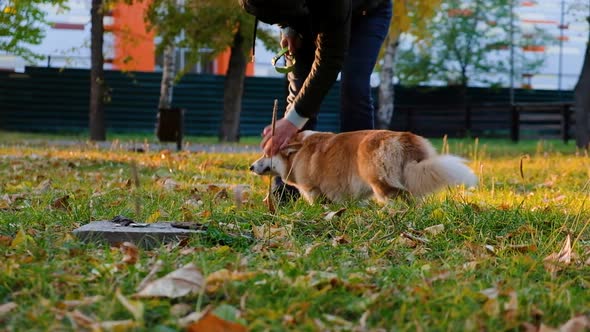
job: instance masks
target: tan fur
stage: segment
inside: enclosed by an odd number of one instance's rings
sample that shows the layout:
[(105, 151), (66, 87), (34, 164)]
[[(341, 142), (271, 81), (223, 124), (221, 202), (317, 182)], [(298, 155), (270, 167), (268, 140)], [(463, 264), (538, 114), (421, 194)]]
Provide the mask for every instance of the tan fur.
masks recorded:
[(390, 198), (401, 194), (406, 195), (422, 196), (431, 193), (448, 185), (460, 184), (475, 185), (477, 179), (470, 169), (464, 165), (462, 159), (452, 156), (438, 156), (431, 144), (425, 138), (406, 132), (397, 132), (382, 130), (367, 130), (339, 134), (315, 132), (302, 132), (291, 142), (290, 146), (272, 158), (272, 169), (270, 169), (270, 158), (263, 157), (256, 161), (251, 168), (256, 174), (265, 174), (269, 173), (279, 175), (285, 182), (298, 188), (306, 200), (311, 203), (319, 197), (324, 197), (331, 201), (340, 202), (345, 200), (366, 198), (373, 196), (380, 202), (384, 203)]

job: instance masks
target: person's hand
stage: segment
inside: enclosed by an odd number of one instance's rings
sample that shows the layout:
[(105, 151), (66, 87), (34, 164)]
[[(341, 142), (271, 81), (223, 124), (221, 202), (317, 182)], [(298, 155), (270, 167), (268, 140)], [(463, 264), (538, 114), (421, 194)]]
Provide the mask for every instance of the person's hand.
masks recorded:
[(272, 125), (265, 127), (262, 134), (263, 138), (260, 146), (264, 151), (265, 155), (269, 156), (273, 156), (281, 149), (287, 146), (292, 137), (296, 135), (299, 129), (288, 120), (284, 118), (282, 118), (275, 123), (275, 130), (274, 137), (272, 137)]
[(293, 55), (295, 54), (297, 49), (301, 46), (301, 38), (295, 31), (291, 29), (289, 32), (285, 33), (281, 33), (281, 39), (280, 46), (283, 48), (288, 47), (289, 52), (292, 56)]

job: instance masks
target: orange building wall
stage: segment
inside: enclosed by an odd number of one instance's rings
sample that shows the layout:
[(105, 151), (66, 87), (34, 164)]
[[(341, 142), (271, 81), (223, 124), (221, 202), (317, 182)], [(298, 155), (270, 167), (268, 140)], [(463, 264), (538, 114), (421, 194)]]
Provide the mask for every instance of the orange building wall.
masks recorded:
[(114, 23), (110, 28), (115, 37), (115, 57), (113, 60), (113, 65), (115, 69), (133, 71), (154, 71), (155, 65), (155, 51), (154, 32), (146, 32), (146, 25), (144, 21), (144, 14), (145, 10), (148, 5), (148, 1), (136, 2), (131, 5), (127, 5), (123, 3), (117, 3), (113, 9), (112, 14)]
[[(220, 75), (226, 75), (227, 70), (229, 65), (230, 51), (229, 47), (227, 50), (222, 53), (216, 58), (216, 62), (217, 66), (216, 67), (215, 74)], [(254, 74), (254, 65), (255, 64), (250, 61), (248, 61), (246, 69), (246, 76), (253, 76)]]
[[(149, 1), (135, 2), (131, 5), (127, 5), (123, 3), (116, 3), (111, 11), (114, 23), (110, 26), (105, 26), (105, 30), (114, 34), (115, 44), (115, 55), (112, 61), (114, 69), (130, 71), (154, 71), (155, 67), (155, 48), (154, 35), (153, 31), (148, 33), (146, 27), (144, 20), (144, 14), (145, 10), (149, 4)], [(230, 50), (229, 48), (216, 58), (215, 74), (220, 75), (226, 75), (229, 63)], [(254, 63), (248, 61), (246, 69), (246, 76), (254, 76)]]

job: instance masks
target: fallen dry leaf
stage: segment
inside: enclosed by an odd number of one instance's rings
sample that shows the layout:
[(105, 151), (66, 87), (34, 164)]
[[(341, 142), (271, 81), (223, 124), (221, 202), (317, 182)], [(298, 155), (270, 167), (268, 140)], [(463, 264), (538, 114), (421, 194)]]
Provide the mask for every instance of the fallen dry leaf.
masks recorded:
[(559, 331), (562, 332), (579, 332), (588, 331), (590, 328), (590, 317), (589, 317), (585, 315), (578, 315), (571, 319), (561, 326), (560, 325)]
[(10, 248), (17, 248), (27, 243), (28, 242), (32, 242), (33, 240), (31, 236), (27, 234), (26, 233), (23, 229), (22, 229), (18, 231), (16, 235), (12, 240), (11, 245), (10, 243)]
[(273, 226), (265, 224), (260, 226), (254, 226), (252, 227), (254, 237), (258, 239), (271, 240), (280, 240), (285, 239), (290, 236), (293, 228), (293, 224), (289, 224), (284, 226)]
[(175, 317), (181, 317), (185, 316), (190, 313), (194, 306), (195, 305), (190, 305), (186, 303), (178, 303), (173, 305), (170, 309), (170, 314)]
[(157, 210), (149, 216), (146, 220), (145, 222), (148, 223), (154, 223), (160, 220), (160, 218), (164, 217), (165, 212), (164, 214), (161, 210)]
[(526, 322), (521, 325), (525, 332), (582, 332), (590, 330), (590, 317), (583, 315), (577, 315), (569, 320), (558, 328), (554, 328), (541, 323), (534, 324), (532, 323)]
[(484, 245), (484, 247), (488, 253), (493, 254), (491, 255), (496, 255), (496, 248), (495, 250), (494, 246), (490, 245)]
[(337, 246), (341, 244), (346, 244), (350, 243), (350, 239), (345, 235), (341, 235), (334, 238), (333, 238), (332, 242), (332, 246), (336, 247)]
[(221, 187), (217, 185), (213, 184), (208, 184), (210, 185), (207, 185), (206, 191), (210, 193), (214, 193), (214, 194), (221, 190)]
[(12, 201), (10, 198), (6, 193), (4, 196), (0, 197), (0, 210), (9, 210), (11, 209)]
[(481, 291), (479, 292), (484, 295), (489, 299), (496, 299), (500, 293), (500, 291), (495, 287), (491, 287), (493, 288), (488, 288)]
[(191, 332), (243, 332), (247, 331), (246, 327), (240, 324), (222, 319), (210, 311), (207, 311), (199, 320), (187, 326), (186, 331)]
[(202, 312), (193, 312), (179, 319), (178, 320), (178, 325), (181, 327), (185, 328), (189, 325), (195, 322), (196, 322), (204, 316), (205, 312), (201, 311)]
[(146, 284), (147, 285), (134, 296), (138, 297), (162, 297), (175, 298), (198, 292), (203, 290), (204, 282), (204, 277), (193, 263), (189, 263), (181, 268), (170, 273), (159, 279), (157, 279)]
[(451, 277), (452, 276), (451, 272), (447, 271), (443, 271), (425, 280), (430, 285), (436, 281), (443, 280), (445, 280)]
[(121, 320), (117, 321), (108, 321), (98, 322), (94, 323), (92, 327), (92, 331), (111, 331), (118, 332), (129, 331), (139, 326), (139, 323), (132, 320)]
[(324, 220), (329, 221), (333, 219), (342, 215), (345, 210), (346, 212), (346, 208), (342, 208), (336, 211), (332, 211), (324, 213), (323, 216)]
[(68, 312), (67, 315), (74, 324), (74, 325), (78, 327), (79, 328), (75, 330), (80, 330), (80, 327), (84, 328), (91, 329), (95, 322), (92, 318), (88, 316), (77, 310), (72, 311), (74, 312)]
[(214, 201), (218, 201), (228, 199), (229, 195), (226, 189), (224, 188), (220, 190), (214, 195)]
[(417, 242), (410, 239), (406, 237), (402, 234), (401, 234), (397, 237), (396, 237), (394, 241), (396, 245), (412, 248), (415, 248), (418, 244)]
[(305, 256), (309, 256), (313, 250), (322, 245), (323, 245), (323, 243), (317, 242), (316, 243), (309, 245), (305, 248), (304, 255)]
[(93, 304), (102, 301), (105, 297), (99, 295), (88, 297), (78, 300), (65, 300), (61, 302), (58, 303), (57, 307), (74, 308), (80, 306)]
[(0, 235), (0, 246), (10, 246), (11, 242), (12, 244), (13, 239), (12, 237), (4, 235)]
[(537, 250), (537, 246), (534, 244), (526, 245), (528, 244), (523, 244), (521, 245), (509, 245), (505, 248), (512, 250), (522, 253), (534, 252)]
[(7, 314), (13, 310), (17, 308), (17, 304), (14, 302), (6, 302), (8, 303), (1, 304), (0, 307), (0, 319), (1, 319)]
[(68, 210), (69, 208), (69, 200), (70, 196), (69, 195), (65, 195), (55, 200), (52, 204), (52, 208), (57, 209), (64, 210)]
[(130, 242), (123, 242), (120, 247), (121, 253), (122, 251), (123, 257), (122, 262), (129, 265), (133, 265), (138, 261), (139, 257), (139, 251), (138, 247), (134, 244)]
[(39, 194), (45, 193), (46, 191), (50, 189), (51, 185), (51, 181), (50, 179), (46, 179), (37, 186), (35, 192)]
[(161, 260), (157, 260), (150, 271), (139, 284), (136, 289), (138, 292), (145, 288), (145, 287), (152, 279), (161, 269), (163, 266), (163, 261)]
[(179, 188), (179, 184), (177, 182), (170, 178), (168, 178), (164, 180), (162, 184), (163, 188), (170, 191), (177, 190), (175, 189)]
[(568, 233), (563, 247), (559, 253), (553, 253), (548, 256), (544, 259), (544, 265), (546, 270), (553, 276), (559, 271), (562, 270), (565, 265), (569, 265), (571, 262), (572, 256), (571, 237)]
[(503, 316), (506, 321), (515, 321), (517, 317), (518, 313), (518, 300), (516, 291), (512, 290), (508, 293), (508, 298), (509, 298), (508, 302), (504, 303), (504, 307)]
[(248, 272), (230, 271), (226, 269), (222, 269), (212, 273), (207, 276), (206, 281), (206, 288), (207, 292), (213, 292), (217, 291), (220, 286), (226, 282), (233, 281), (241, 281), (249, 279), (253, 277), (258, 273), (254, 272)]
[[(321, 317), (323, 321), (329, 324), (330, 328), (326, 329), (326, 326), (322, 326), (321, 330), (331, 330), (332, 328), (337, 327), (337, 330), (351, 330), (354, 324), (350, 322), (341, 317), (334, 315), (329, 314), (325, 314)], [(318, 324), (319, 320), (317, 319), (315, 320), (316, 324), (320, 325), (324, 325), (322, 323)]]
[(445, 224), (438, 224), (425, 228), (423, 231), (427, 234), (432, 235), (430, 236), (435, 236), (443, 232), (445, 228), (444, 225)]

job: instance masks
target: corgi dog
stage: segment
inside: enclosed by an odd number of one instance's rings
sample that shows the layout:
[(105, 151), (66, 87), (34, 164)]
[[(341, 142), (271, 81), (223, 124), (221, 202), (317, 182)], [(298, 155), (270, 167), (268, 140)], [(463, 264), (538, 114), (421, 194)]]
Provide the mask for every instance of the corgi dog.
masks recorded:
[(298, 133), (290, 142), (288, 146), (272, 157), (263, 156), (251, 165), (250, 170), (259, 175), (270, 174), (280, 176), (284, 182), (297, 188), (305, 199), (311, 204), (320, 198), (333, 202), (364, 199), (373, 197), (379, 202), (385, 204), (388, 200), (398, 196), (407, 197), (422, 197), (435, 192), (447, 186), (458, 185), (475, 186), (479, 180), (462, 158), (451, 155), (439, 155), (427, 139), (409, 132), (397, 132), (385, 130), (363, 130), (337, 134), (325, 132), (305, 131)]

